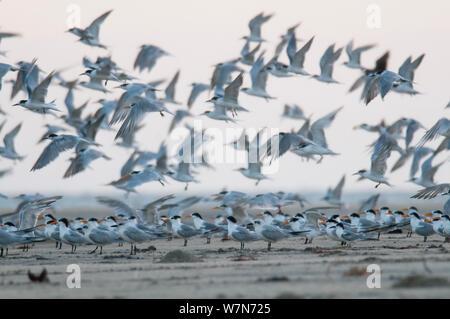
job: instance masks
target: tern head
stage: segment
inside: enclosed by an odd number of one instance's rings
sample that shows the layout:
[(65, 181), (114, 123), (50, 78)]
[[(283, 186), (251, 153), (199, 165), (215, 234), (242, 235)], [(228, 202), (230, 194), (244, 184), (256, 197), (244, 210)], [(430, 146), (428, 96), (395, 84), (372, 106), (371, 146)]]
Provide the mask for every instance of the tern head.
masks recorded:
[(43, 138), (45, 139), (49, 139), (51, 140), (57, 137), (58, 135), (54, 133), (51, 133), (47, 135)]
[(201, 215), (198, 213), (196, 212), (191, 214), (192, 217), (196, 217), (202, 219), (203, 219)]
[(15, 106), (22, 106), (28, 101), (26, 100), (21, 100), (17, 103), (12, 105)]
[(237, 222), (237, 220), (232, 216), (228, 216), (227, 218), (228, 222), (230, 222), (234, 224), (238, 223)]
[(67, 218), (63, 218), (59, 219), (59, 222), (62, 223), (67, 227), (69, 227), (69, 222)]
[(213, 102), (218, 100), (219, 98), (219, 96), (215, 96), (210, 99), (205, 102)]
[(416, 212), (412, 212), (410, 215), (410, 216), (415, 218), (420, 219), (420, 217)]
[(352, 175), (361, 175), (367, 172), (367, 170), (365, 169), (361, 169), (363, 170), (360, 170), (357, 172)]
[(418, 210), (415, 206), (411, 206), (407, 209), (410, 210), (417, 212)]

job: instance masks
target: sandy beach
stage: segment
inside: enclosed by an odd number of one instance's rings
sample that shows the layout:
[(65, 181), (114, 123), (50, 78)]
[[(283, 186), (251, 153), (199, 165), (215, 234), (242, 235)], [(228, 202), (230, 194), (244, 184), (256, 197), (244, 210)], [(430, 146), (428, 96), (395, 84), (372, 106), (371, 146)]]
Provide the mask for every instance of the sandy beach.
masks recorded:
[[(0, 259), (0, 298), (450, 298), (450, 256), (448, 252), (450, 245), (437, 235), (431, 237), (424, 243), (423, 238), (415, 234), (410, 238), (406, 238), (406, 233), (398, 234), (382, 234), (380, 240), (353, 242), (350, 247), (344, 247), (324, 236), (315, 238), (312, 244), (304, 245), (304, 238), (290, 238), (272, 245), (272, 251), (267, 251), (267, 244), (262, 241), (247, 243), (243, 252), (239, 251), (239, 243), (214, 238), (208, 246), (203, 238), (193, 238), (185, 248), (181, 239), (161, 240), (139, 244), (137, 256), (129, 256), (129, 244), (120, 247), (116, 244), (103, 247), (103, 255), (89, 254), (94, 246), (79, 246), (75, 254), (70, 254), (70, 246), (64, 245), (61, 250), (56, 250), (53, 242), (38, 243), (27, 252), (17, 249), (10, 249), (8, 256)], [(67, 276), (66, 268), (70, 264), (79, 264), (81, 271), (81, 289), (69, 289), (66, 284)], [(381, 270), (381, 288), (368, 288), (366, 282), (369, 275), (365, 270), (369, 264), (378, 264)], [(32, 283), (28, 277), (28, 271), (38, 275), (45, 268), (48, 273), (49, 283)], [(187, 257), (179, 254), (177, 250), (187, 253)]]

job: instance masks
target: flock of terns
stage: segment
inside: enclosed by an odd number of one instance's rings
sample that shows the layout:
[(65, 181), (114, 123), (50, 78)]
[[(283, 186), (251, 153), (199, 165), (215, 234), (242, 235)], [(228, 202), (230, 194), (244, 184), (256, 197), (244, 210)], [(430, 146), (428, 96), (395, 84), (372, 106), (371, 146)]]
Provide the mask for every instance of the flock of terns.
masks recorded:
[[(101, 146), (96, 140), (97, 131), (117, 129), (115, 138), (116, 145), (130, 149), (130, 157), (122, 167), (119, 178), (107, 184), (129, 193), (145, 183), (158, 182), (164, 185), (168, 177), (186, 185), (197, 181), (195, 167), (211, 167), (207, 154), (200, 154), (201, 161), (193, 163), (188, 156), (202, 149), (199, 144), (213, 143), (215, 139), (205, 136), (186, 123), (184, 127), (190, 132), (172, 156), (164, 140), (155, 152), (139, 149), (134, 136), (148, 122), (158, 120), (149, 113), (172, 118), (168, 135), (188, 118), (197, 118), (191, 111), (200, 95), (213, 92), (208, 101), (214, 107), (198, 116), (237, 124), (238, 112), (251, 112), (239, 103), (239, 94), (243, 92), (257, 99), (269, 100), (275, 98), (267, 92), (268, 77), (304, 76), (331, 85), (339, 82), (333, 78), (333, 69), (344, 49), (331, 44), (320, 59), (320, 74), (311, 74), (303, 66), (315, 39), (314, 35), (300, 47), (295, 33), (300, 23), (290, 28), (281, 36), (272, 58), (266, 59), (266, 51), (260, 48), (268, 42), (262, 37), (261, 28), (273, 16), (260, 13), (249, 21), (250, 34), (243, 37), (245, 43), (239, 58), (216, 64), (210, 83), (193, 83), (186, 108), (170, 109), (175, 105), (182, 105), (175, 96), (180, 71), (176, 72), (164, 90), (159, 88), (164, 81), (142, 83), (119, 67), (110, 57), (98, 57), (95, 62), (83, 57), (82, 63), (87, 70), (80, 75), (89, 81), (65, 80), (59, 71), (53, 71), (43, 76), (36, 59), (10, 64), (0, 63), (0, 94), (5, 93), (5, 83), (12, 84), (10, 97), (15, 106), (22, 107), (24, 112), (34, 112), (52, 119), (38, 143), (48, 142), (30, 171), (44, 169), (66, 151), (74, 149), (75, 154), (62, 178), (68, 178), (85, 171), (93, 161), (113, 159), (101, 151)], [(131, 253), (136, 253), (136, 244), (148, 240), (182, 237), (186, 241), (195, 236), (205, 236), (208, 242), (217, 234), (243, 243), (256, 240), (265, 240), (270, 244), (289, 237), (305, 237), (307, 243), (317, 236), (326, 234), (331, 239), (346, 243), (356, 240), (374, 240), (374, 234), (400, 229), (407, 229), (426, 238), (435, 233), (448, 239), (450, 235), (450, 200), (441, 209), (421, 216), (415, 207), (393, 212), (386, 207), (375, 210), (377, 196), (370, 198), (359, 210), (348, 216), (324, 217), (319, 208), (307, 210), (290, 217), (282, 212), (281, 207), (298, 203), (302, 206), (306, 200), (300, 194), (279, 192), (251, 196), (237, 191), (223, 191), (214, 197), (223, 213), (209, 223), (197, 213), (183, 214), (202, 198), (194, 196), (172, 203), (173, 195), (165, 196), (137, 210), (116, 199), (99, 197), (97, 201), (115, 209), (115, 214), (101, 219), (63, 218), (56, 219), (49, 211), (61, 196), (21, 195), (22, 202), (14, 212), (0, 216), (0, 250), (19, 244), (27, 245), (44, 240), (55, 240), (58, 248), (63, 243), (71, 245), (73, 253), (78, 245), (89, 243), (102, 249), (104, 245), (127, 242), (131, 244)], [(354, 174), (374, 182), (376, 187), (382, 184), (391, 185), (386, 176), (388, 159), (394, 151), (400, 155), (391, 172), (403, 166), (411, 159), (409, 181), (425, 188), (413, 197), (432, 198), (440, 194), (450, 195), (450, 184), (439, 184), (434, 181), (435, 172), (449, 161), (433, 163), (436, 157), (450, 150), (450, 120), (443, 116), (428, 130), (414, 118), (401, 118), (392, 123), (361, 124), (354, 127), (378, 135), (371, 145), (370, 169), (362, 169)], [(313, 121), (298, 105), (285, 105), (281, 116), (304, 122), (297, 131), (283, 132), (270, 136), (264, 128), (253, 137), (244, 130), (239, 138), (227, 145), (248, 154), (248, 165), (236, 170), (257, 183), (268, 178), (261, 169), (287, 153), (320, 163), (325, 156), (338, 156), (327, 143), (325, 130), (331, 126), (342, 107)], [(416, 58), (408, 57), (396, 72), (388, 70), (389, 50), (376, 60), (373, 69), (361, 66), (361, 54), (373, 48), (373, 44), (356, 47), (353, 40), (344, 48), (349, 60), (343, 63), (346, 67), (361, 70), (361, 74), (348, 91), (361, 90), (361, 101), (367, 105), (380, 94), (382, 100), (389, 92), (413, 95), (420, 94), (414, 87), (414, 73), (424, 59), (424, 54)], [(105, 49), (99, 38), (100, 26), (110, 14), (112, 9), (96, 19), (86, 28), (71, 28), (68, 32), (76, 36), (85, 45)], [(142, 45), (133, 66), (140, 72), (151, 72), (159, 59), (171, 54), (154, 45)], [(24, 159), (24, 155), (16, 153), (15, 142), (23, 122), (4, 135), (0, 158), (15, 163)], [(83, 115), (90, 102), (75, 106), (74, 95), (80, 89), (104, 92), (105, 97), (97, 102), (101, 105), (94, 113)], [(49, 87), (56, 80), (67, 92), (64, 102), (68, 112), (63, 112), (56, 101), (47, 96)], [(343, 205), (341, 198), (345, 174), (334, 189), (329, 188), (323, 200), (338, 207)], [(115, 87), (123, 92), (118, 100), (108, 100), (108, 82), (118, 83)], [(264, 210), (259, 219), (245, 211), (252, 206)], [(431, 148), (424, 145), (436, 139), (441, 139), (438, 148)], [(243, 78), (249, 74), (252, 87), (243, 88)], [(0, 41), (19, 34), (0, 32)], [(417, 143), (413, 144), (414, 137), (419, 130), (426, 131)], [(280, 63), (279, 58), (285, 51), (290, 64)], [(182, 217), (193, 217), (193, 226), (182, 222)], [(7, 114), (0, 109), (4, 119), (0, 126), (0, 134), (7, 120)], [(16, 95), (26, 93), (29, 98), (19, 100)], [(13, 169), (0, 170), (1, 178)], [(17, 78), (3, 79), (15, 72)], [(186, 154), (186, 145), (191, 146), (190, 154)], [(276, 215), (269, 210), (279, 209)], [(6, 56), (6, 51), (0, 51), (0, 55)]]

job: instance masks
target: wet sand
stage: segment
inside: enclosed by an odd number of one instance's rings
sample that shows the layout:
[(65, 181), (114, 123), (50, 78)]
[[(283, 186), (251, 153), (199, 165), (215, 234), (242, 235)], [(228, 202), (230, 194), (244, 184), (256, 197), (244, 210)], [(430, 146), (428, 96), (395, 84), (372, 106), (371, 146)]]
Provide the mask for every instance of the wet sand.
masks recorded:
[[(11, 248), (8, 256), (0, 259), (0, 298), (278, 298), (450, 298), (449, 276), (450, 270), (450, 244), (444, 244), (442, 238), (436, 235), (431, 237), (424, 244), (422, 238), (416, 235), (406, 239), (406, 234), (382, 234), (380, 241), (355, 242), (349, 247), (343, 247), (325, 237), (315, 238), (312, 244), (305, 245), (302, 238), (287, 239), (274, 244), (271, 251), (267, 252), (267, 243), (260, 241), (246, 244), (245, 250), (241, 253), (237, 242), (213, 238), (211, 244), (206, 245), (204, 238), (194, 238), (184, 248), (182, 239), (152, 241), (138, 245), (139, 250), (136, 256), (129, 256), (129, 244), (119, 248), (117, 244), (104, 247), (103, 255), (88, 253), (94, 246), (80, 246), (75, 254), (70, 254), (70, 247), (63, 245), (62, 250), (56, 250), (53, 242), (38, 243), (27, 252)], [(75, 263), (81, 267), (81, 289), (69, 289), (66, 285), (66, 266)], [(187, 252), (198, 258), (197, 262), (167, 263), (159, 262), (165, 254), (178, 249)], [(381, 268), (381, 288), (369, 289), (366, 284), (368, 273), (363, 272), (369, 264), (378, 264)], [(427, 283), (415, 283), (408, 279), (405, 284), (419, 287), (393, 288), (395, 284), (412, 274), (425, 276), (434, 287), (427, 287)], [(44, 268), (48, 270), (49, 283), (31, 283), (26, 272), (38, 273)], [(440, 277), (433, 281), (432, 277)]]

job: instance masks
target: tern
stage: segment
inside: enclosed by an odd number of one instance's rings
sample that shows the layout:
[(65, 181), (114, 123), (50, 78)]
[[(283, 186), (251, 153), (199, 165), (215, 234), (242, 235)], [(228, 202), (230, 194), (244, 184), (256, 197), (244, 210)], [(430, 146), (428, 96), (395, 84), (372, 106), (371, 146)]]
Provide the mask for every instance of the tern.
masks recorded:
[(52, 111), (60, 111), (55, 105), (55, 100), (51, 101), (50, 103), (46, 103), (45, 101), (47, 94), (48, 88), (50, 84), (54, 74), (52, 71), (45, 79), (41, 81), (41, 83), (34, 88), (29, 90), (29, 98), (26, 100), (21, 100), (17, 103), (12, 106), (21, 106), (29, 110), (37, 113), (42, 114), (52, 113)]
[[(69, 226), (69, 220), (66, 218), (61, 218), (58, 222), (61, 241), (64, 243), (71, 245), (72, 249), (71, 251), (73, 254), (76, 250), (77, 246), (86, 243), (87, 241), (83, 234), (77, 230), (72, 230)], [(83, 223), (85, 222), (84, 220)]]
[[(188, 239), (192, 237), (197, 236), (201, 234), (201, 231), (189, 225), (181, 223), (181, 217), (177, 215), (170, 217), (170, 219), (172, 226), (172, 231), (174, 235), (175, 236), (180, 237), (184, 239), (184, 246), (187, 246)], [(186, 218), (190, 217), (189, 215), (187, 216), (183, 216)], [(167, 218), (166, 221), (170, 221)]]
[(261, 28), (262, 24), (266, 23), (273, 15), (274, 14), (270, 14), (265, 16), (263, 12), (262, 12), (250, 20), (248, 26), (250, 30), (250, 36), (246, 36), (242, 37), (248, 41), (255, 42), (261, 42), (265, 41), (261, 36)]
[(175, 101), (175, 86), (178, 81), (180, 71), (178, 70), (166, 88), (164, 92), (165, 92), (165, 98), (160, 101), (174, 104), (182, 104), (179, 102)]
[(306, 55), (310, 48), (314, 39), (314, 36), (300, 49), (297, 52), (296, 48), (296, 44), (297, 40), (295, 39), (295, 35), (292, 35), (289, 40), (287, 47), (287, 52), (289, 59), (290, 63), (288, 67), (288, 71), (293, 73), (307, 76), (309, 73), (304, 70), (304, 63)]
[(261, 43), (260, 43), (251, 50), (250, 51), (249, 45), (250, 41), (248, 39), (245, 44), (240, 53), (241, 55), (241, 57), (239, 61), (244, 64), (251, 66), (254, 64), (255, 60), (255, 56), (256, 52), (260, 49), (261, 45)]
[(450, 138), (450, 119), (444, 117), (437, 121), (425, 134), (421, 139), (417, 145), (416, 147), (421, 147), (426, 143), (433, 140), (439, 136), (440, 135), (446, 138)]
[(254, 232), (244, 227), (237, 224), (237, 220), (232, 216), (228, 216), (226, 219), (228, 223), (228, 237), (229, 237), (239, 242), (240, 242), (240, 249), (243, 250), (244, 248), (245, 242), (255, 241), (260, 239), (260, 237)]
[(107, 156), (103, 153), (97, 150), (93, 149), (86, 148), (82, 148), (78, 150), (75, 158), (71, 158), (71, 163), (64, 175), (63, 178), (67, 178), (75, 175), (83, 171), (88, 167), (90, 163), (100, 158), (103, 158), (107, 160), (111, 160), (111, 158)]
[(431, 187), (437, 185), (434, 181), (434, 176), (441, 165), (445, 163), (446, 162), (442, 162), (434, 166), (433, 167), (432, 162), (436, 155), (432, 154), (426, 161), (424, 161), (421, 167), (421, 176), (418, 178), (415, 177), (411, 178), (411, 181), (418, 185), (425, 187)]
[(272, 242), (276, 242), (282, 239), (284, 239), (292, 236), (288, 233), (288, 231), (283, 230), (276, 226), (265, 223), (264, 223), (260, 220), (256, 220), (254, 221), (255, 229), (255, 233), (264, 240), (267, 241), (268, 245), (268, 251), (270, 251)]
[(416, 193), (415, 195), (411, 196), (411, 198), (426, 199), (431, 199), (437, 196), (438, 195), (450, 195), (450, 183), (442, 183), (444, 184), (440, 184), (423, 189)]
[(205, 91), (210, 89), (210, 85), (201, 83), (192, 83), (192, 89), (187, 102), (188, 109), (191, 109), (195, 101), (200, 94)]
[(158, 172), (155, 168), (151, 166), (147, 166), (146, 168), (140, 171), (134, 171), (121, 177), (121, 178), (108, 184), (117, 188), (124, 190), (128, 193), (132, 192), (136, 192), (135, 187), (139, 186), (146, 183), (153, 181), (159, 181), (163, 187), (166, 180), (163, 175)]
[(57, 158), (59, 154), (70, 149), (74, 148), (81, 142), (91, 144), (93, 143), (83, 138), (77, 136), (64, 134), (60, 135), (54, 134), (53, 133), (49, 135), (48, 134), (47, 139), (52, 140), (43, 151), (31, 169), (33, 171), (40, 169), (46, 166)]
[(294, 119), (302, 120), (306, 120), (307, 119), (301, 107), (295, 104), (291, 106), (292, 105), (285, 104), (282, 116), (283, 117)]
[(343, 175), (343, 176), (337, 185), (334, 189), (330, 188), (328, 188), (326, 195), (322, 199), (326, 201), (331, 204), (336, 204), (334, 205), (342, 206), (344, 202), (341, 201), (342, 191), (345, 181), (345, 175)]
[(98, 47), (106, 49), (106, 46), (100, 43), (99, 36), (100, 27), (104, 21), (109, 15), (113, 10), (109, 10), (94, 20), (87, 28), (83, 29), (74, 27), (67, 31), (79, 37), (79, 41), (89, 46)]
[(334, 51), (335, 44), (331, 44), (327, 49), (323, 55), (320, 60), (320, 67), (321, 71), (320, 75), (313, 75), (312, 77), (319, 81), (327, 83), (340, 83), (332, 78), (333, 69), (333, 65), (339, 58), (342, 52), (343, 48), (340, 48)]
[(205, 243), (210, 244), (211, 235), (218, 232), (223, 232), (224, 228), (217, 225), (213, 223), (210, 223), (204, 220), (202, 216), (199, 213), (195, 212), (190, 215), (193, 219), (195, 228), (200, 231), (202, 235), (206, 237), (207, 241), (208, 242)]
[(401, 93), (413, 95), (420, 93), (414, 89), (412, 84), (414, 79), (414, 73), (421, 63), (425, 55), (424, 53), (417, 58), (413, 62), (411, 57), (408, 57), (400, 67), (398, 73), (399, 75), (408, 80), (408, 82), (402, 82), (398, 85), (393, 87), (392, 90), (398, 93)]
[(141, 72), (146, 69), (149, 73), (152, 70), (156, 63), (159, 58), (170, 55), (169, 53), (162, 49), (154, 45), (142, 45), (134, 63), (134, 69), (138, 68), (140, 73)]
[(21, 128), (22, 123), (20, 123), (3, 137), (4, 147), (0, 147), (0, 156), (10, 159), (15, 160), (23, 160), (24, 158), (25, 157), (19, 155), (15, 150), (14, 141), (17, 135)]
[(353, 48), (353, 40), (351, 40), (347, 45), (345, 49), (349, 59), (349, 61), (344, 63), (347, 67), (357, 69), (363, 69), (363, 68), (360, 63), (360, 59), (361, 53), (362, 53), (376, 46), (374, 44), (362, 46), (357, 48)]
[(239, 105), (238, 100), (239, 90), (243, 82), (243, 72), (242, 72), (225, 88), (223, 96), (215, 96), (211, 99), (206, 102), (212, 102), (215, 106), (219, 106), (223, 107), (227, 110), (230, 110), (233, 114), (237, 114), (237, 111), (247, 111), (245, 108)]
[(185, 183), (186, 183), (185, 190), (189, 189), (188, 188), (189, 183), (192, 182), (198, 183), (199, 181), (196, 180), (191, 174), (189, 169), (190, 167), (190, 163), (187, 163), (183, 161), (181, 161), (178, 165), (176, 172), (174, 172), (170, 171), (166, 174), (175, 180)]
[(164, 112), (173, 115), (165, 106), (160, 103), (156, 101), (150, 100), (146, 98), (140, 98), (138, 101), (130, 105), (124, 106), (125, 109), (130, 109), (122, 125), (116, 134), (115, 139), (117, 139), (120, 137), (124, 137), (126, 138), (133, 133), (136, 127), (145, 115), (146, 113), (157, 112), (163, 117), (164, 116)]
[(16, 72), (14, 71), (19, 71), (20, 69), (14, 66), (4, 63), (0, 63), (0, 92), (2, 88), (2, 80), (5, 75), (9, 72), (11, 71)]
[(358, 175), (363, 178), (366, 178), (377, 183), (375, 186), (376, 189), (380, 184), (385, 184), (391, 186), (387, 180), (384, 176), (387, 169), (387, 164), (386, 162), (391, 153), (392, 147), (392, 142), (385, 136), (387, 135), (382, 135), (376, 144), (373, 153), (371, 157), (371, 165), (370, 172), (364, 169), (357, 172), (352, 175)]
[(415, 212), (414, 212), (410, 214), (411, 220), (410, 220), (412, 231), (417, 234), (424, 237), (424, 242), (426, 242), (427, 238), (435, 233), (433, 229), (432, 221), (426, 220), (422, 220), (419, 215)]
[(411, 81), (392, 71), (385, 70), (381, 72), (376, 72), (368, 74), (368, 80), (367, 84), (362, 93), (362, 98), (367, 106), (379, 93), (383, 101), (386, 95), (392, 88), (398, 86), (403, 84), (401, 83), (410, 83)]
[(263, 98), (267, 101), (274, 98), (269, 95), (266, 91), (266, 88), (268, 73), (265, 69), (263, 56), (261, 55), (253, 65), (250, 71), (250, 73), (252, 84), (252, 88), (242, 88), (241, 90), (247, 94)]

